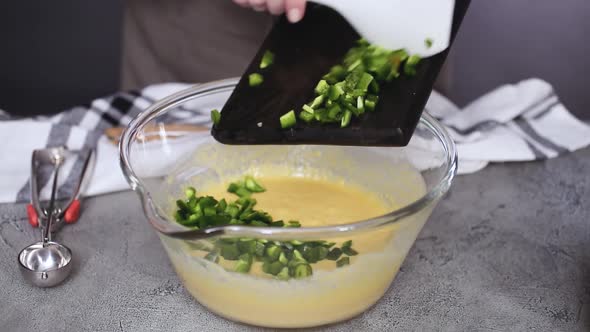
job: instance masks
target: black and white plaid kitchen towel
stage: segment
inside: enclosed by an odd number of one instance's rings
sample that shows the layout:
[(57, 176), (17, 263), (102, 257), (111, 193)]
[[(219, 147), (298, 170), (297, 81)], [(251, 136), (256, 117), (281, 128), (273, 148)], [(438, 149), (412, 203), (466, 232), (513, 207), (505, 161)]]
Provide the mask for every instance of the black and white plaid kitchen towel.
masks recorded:
[[(427, 106), (427, 111), (445, 125), (457, 143), (460, 174), (472, 173), (482, 169), (491, 162), (527, 161), (551, 158), (590, 145), (590, 127), (577, 119), (564, 107), (548, 83), (538, 79), (529, 79), (513, 85), (502, 86), (479, 98), (461, 110), (440, 94), (433, 92)], [(123, 190), (128, 188), (119, 168), (117, 147), (103, 137), (106, 128), (125, 126), (137, 115), (157, 100), (184, 89), (190, 85), (170, 83), (151, 86), (139, 91), (121, 92), (63, 112), (55, 116), (20, 119), (12, 118), (0, 111), (0, 154), (2, 158), (0, 165), (0, 203), (13, 202), (26, 202), (30, 200), (29, 184), (31, 152), (35, 149), (65, 145), (72, 150), (96, 149), (95, 168), (83, 195), (88, 196)], [(59, 197), (69, 197), (82, 166), (81, 159), (64, 164), (58, 192)], [(186, 113), (178, 112), (169, 121), (210, 125), (209, 110), (187, 109)], [(49, 195), (49, 179), (51, 174), (40, 174), (38, 178), (42, 198)]]

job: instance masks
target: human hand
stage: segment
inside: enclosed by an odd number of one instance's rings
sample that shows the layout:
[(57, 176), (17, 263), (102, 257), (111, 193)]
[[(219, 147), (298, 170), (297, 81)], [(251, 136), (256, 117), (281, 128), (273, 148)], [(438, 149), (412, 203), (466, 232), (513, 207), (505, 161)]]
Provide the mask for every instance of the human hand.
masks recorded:
[(291, 23), (295, 23), (301, 20), (305, 12), (306, 0), (232, 0), (237, 4), (243, 7), (248, 7), (258, 11), (267, 11), (274, 15), (279, 15), (286, 13), (288, 19)]

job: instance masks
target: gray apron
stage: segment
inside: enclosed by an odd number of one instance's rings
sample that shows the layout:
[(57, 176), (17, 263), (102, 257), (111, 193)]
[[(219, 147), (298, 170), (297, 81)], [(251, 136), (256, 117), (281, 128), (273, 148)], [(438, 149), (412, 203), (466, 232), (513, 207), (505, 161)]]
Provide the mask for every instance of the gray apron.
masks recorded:
[(123, 43), (122, 74), (122, 89), (137, 89), (150, 84), (166, 82), (203, 82), (241, 75), (249, 63), (268, 32), (273, 20), (270, 15), (239, 7), (230, 0), (126, 0)]

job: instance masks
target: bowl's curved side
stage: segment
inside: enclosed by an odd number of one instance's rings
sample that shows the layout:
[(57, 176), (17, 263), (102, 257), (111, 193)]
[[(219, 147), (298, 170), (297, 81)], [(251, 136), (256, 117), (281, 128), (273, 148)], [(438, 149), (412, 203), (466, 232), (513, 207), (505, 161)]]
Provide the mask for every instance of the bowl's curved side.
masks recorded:
[(221, 235), (265, 238), (275, 240), (297, 237), (303, 239), (320, 237), (327, 233), (337, 233), (363, 231), (384, 226), (406, 218), (420, 212), (445, 194), (449, 189), (457, 170), (457, 153), (455, 145), (452, 139), (445, 129), (432, 117), (424, 112), (418, 126), (424, 126), (438, 140), (444, 151), (445, 157), (443, 175), (438, 182), (423, 196), (411, 203), (399, 209), (378, 217), (343, 225), (328, 226), (296, 229), (292, 228), (249, 227), (245, 226), (224, 226), (200, 230), (188, 229), (166, 218), (153, 201), (148, 191), (133, 169), (130, 158), (132, 146), (137, 136), (149, 122), (178, 106), (191, 100), (211, 94), (228, 91), (234, 88), (239, 79), (232, 78), (198, 85), (184, 90), (158, 101), (132, 120), (123, 133), (119, 144), (120, 166), (125, 178), (133, 190), (138, 194), (145, 214), (152, 226), (161, 233), (171, 237), (182, 239), (198, 239)]

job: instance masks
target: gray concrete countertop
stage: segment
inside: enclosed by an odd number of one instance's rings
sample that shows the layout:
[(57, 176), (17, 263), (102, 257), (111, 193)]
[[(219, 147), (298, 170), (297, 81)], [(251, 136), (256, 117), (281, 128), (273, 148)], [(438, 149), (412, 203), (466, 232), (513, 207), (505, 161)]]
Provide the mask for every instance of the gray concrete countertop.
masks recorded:
[[(508, 331), (582, 331), (590, 328), (590, 148), (582, 151), (544, 162), (501, 165), (494, 165), (477, 174), (458, 177), (450, 193), (440, 204), (421, 233), (390, 289), (378, 304), (360, 316), (344, 323), (325, 327), (325, 331)], [(25, 283), (19, 274), (16, 257), (21, 248), (37, 239), (38, 234), (27, 225), (24, 205), (0, 205), (0, 331), (253, 331), (258, 329), (234, 323), (216, 316), (194, 301), (177, 278), (155, 233), (144, 218), (134, 193), (126, 192), (86, 199), (81, 220), (76, 225), (66, 227), (56, 237), (74, 251), (76, 261), (74, 275), (61, 286), (50, 289), (37, 289)]]

